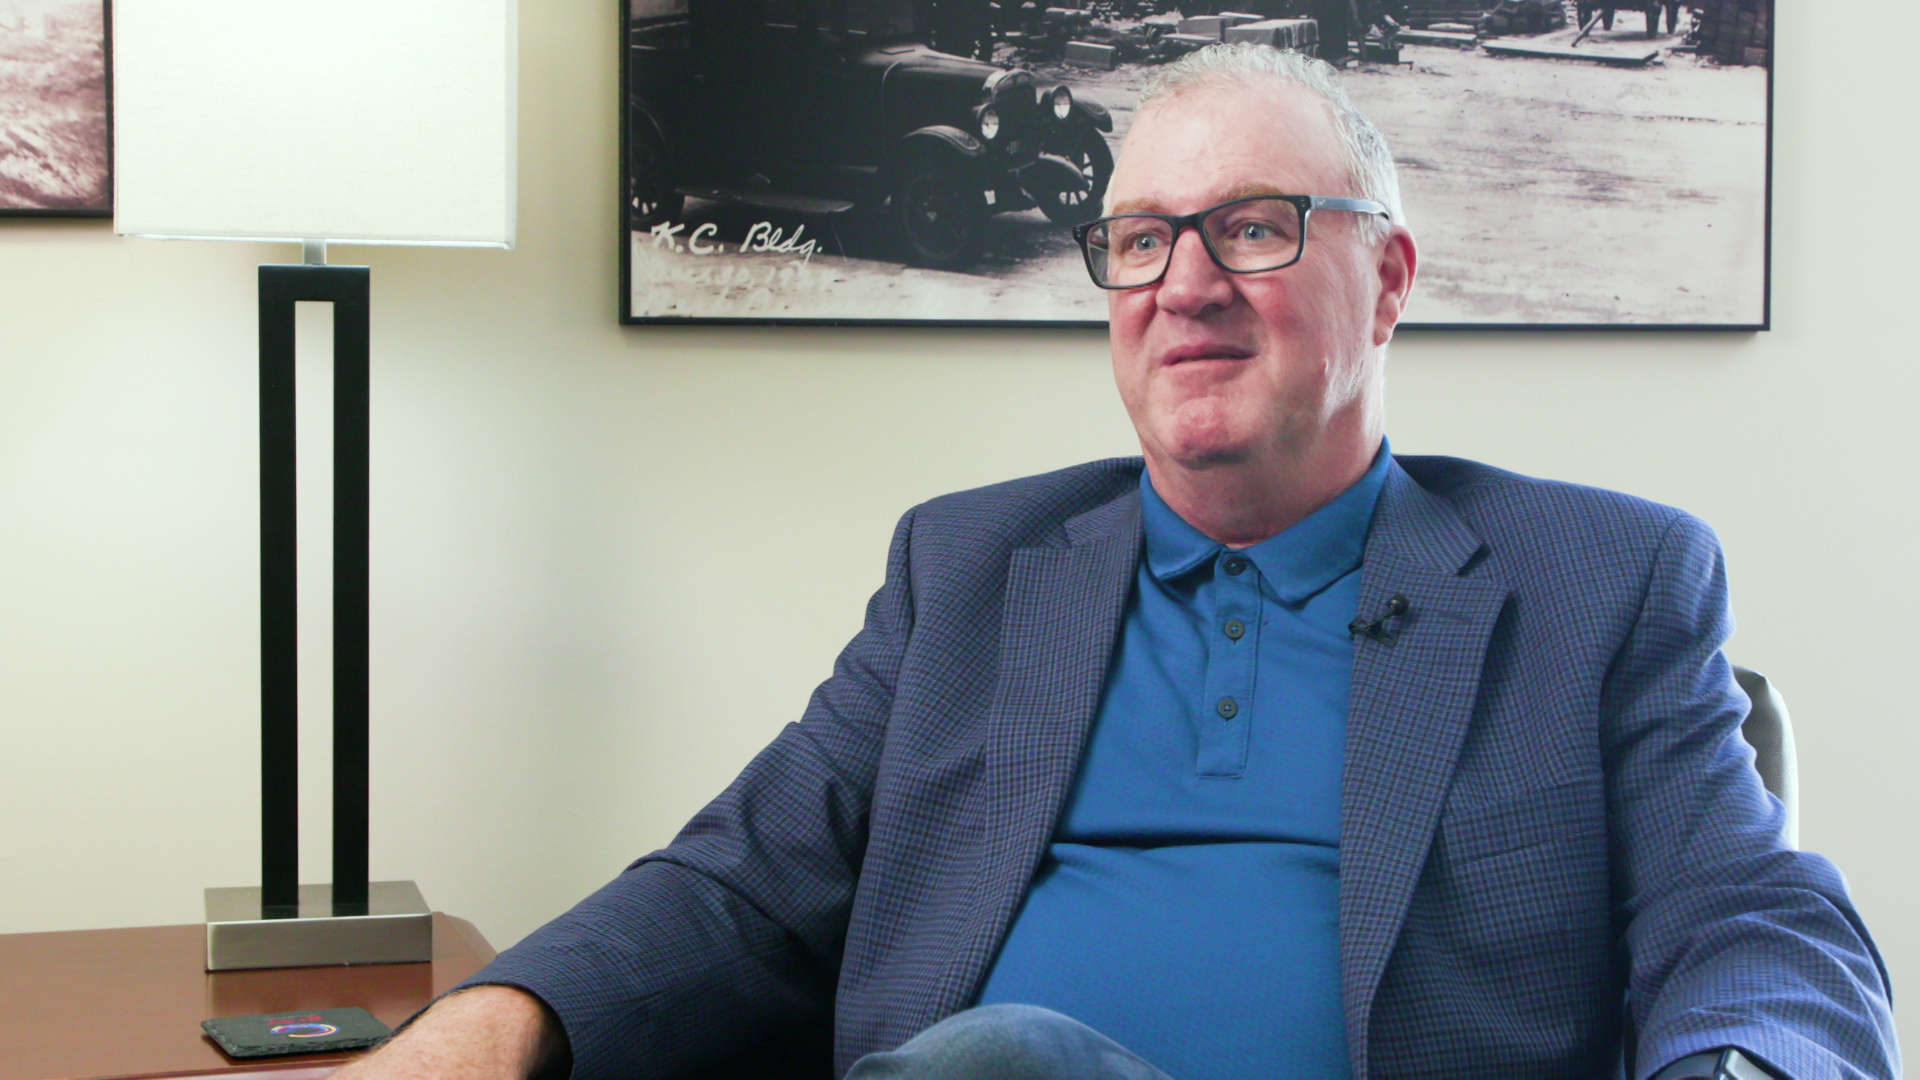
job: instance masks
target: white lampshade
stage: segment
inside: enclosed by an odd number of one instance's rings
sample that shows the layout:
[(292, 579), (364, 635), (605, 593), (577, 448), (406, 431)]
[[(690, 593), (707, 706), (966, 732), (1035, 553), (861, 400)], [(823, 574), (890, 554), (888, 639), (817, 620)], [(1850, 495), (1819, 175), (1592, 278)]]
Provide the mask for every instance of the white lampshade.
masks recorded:
[(511, 247), (515, 221), (517, 0), (114, 0), (113, 25), (116, 232), (149, 237)]

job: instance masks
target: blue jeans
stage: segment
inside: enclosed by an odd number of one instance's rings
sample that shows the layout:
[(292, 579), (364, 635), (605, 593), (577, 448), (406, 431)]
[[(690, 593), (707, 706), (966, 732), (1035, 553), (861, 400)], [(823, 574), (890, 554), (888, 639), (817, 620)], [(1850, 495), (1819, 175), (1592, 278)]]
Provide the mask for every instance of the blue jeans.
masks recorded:
[(867, 1055), (854, 1064), (845, 1080), (1172, 1080), (1166, 1074), (1092, 1028), (1060, 1013), (1033, 1005), (995, 1004), (960, 1012), (923, 1031), (896, 1050)]

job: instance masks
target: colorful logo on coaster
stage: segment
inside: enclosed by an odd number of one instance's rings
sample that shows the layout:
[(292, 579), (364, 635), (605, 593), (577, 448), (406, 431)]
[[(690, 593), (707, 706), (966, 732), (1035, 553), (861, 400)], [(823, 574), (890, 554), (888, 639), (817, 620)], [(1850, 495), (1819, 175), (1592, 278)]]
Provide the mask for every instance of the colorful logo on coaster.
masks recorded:
[(338, 1033), (340, 1029), (336, 1026), (322, 1022), (317, 1015), (289, 1020), (271, 1025), (269, 1029), (270, 1033), (296, 1039), (324, 1037)]

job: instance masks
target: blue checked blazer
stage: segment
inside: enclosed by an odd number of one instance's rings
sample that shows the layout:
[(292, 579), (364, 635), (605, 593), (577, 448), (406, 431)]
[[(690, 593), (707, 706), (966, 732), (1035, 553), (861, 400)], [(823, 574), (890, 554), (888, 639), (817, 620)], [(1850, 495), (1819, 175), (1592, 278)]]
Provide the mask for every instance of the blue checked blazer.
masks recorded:
[[(1735, 1044), (1796, 1080), (1898, 1075), (1885, 972), (1832, 864), (1781, 845), (1782, 808), (1764, 792), (1738, 729), (1748, 707), (1719, 648), (1730, 630), (1722, 557), (1710, 529), (1685, 513), (1605, 491), (1534, 480), (1457, 459), (1401, 457), (1390, 471), (1367, 542), (1360, 612), (1379, 612), (1394, 593), (1412, 601), (1389, 642), (1357, 637), (1343, 788), (1339, 918), (1345, 1019), (1355, 1079), (1644, 1076), (1693, 1051)], [(1122, 458), (936, 499), (905, 515), (865, 622), (803, 714), (671, 843), (502, 956), (474, 981), (520, 985), (544, 998), (565, 1024), (580, 1078), (694, 1073), (781, 1032), (831, 1032), (834, 1074), (972, 1004), (1044, 852), (1094, 717), (1142, 547), (1137, 460)]]

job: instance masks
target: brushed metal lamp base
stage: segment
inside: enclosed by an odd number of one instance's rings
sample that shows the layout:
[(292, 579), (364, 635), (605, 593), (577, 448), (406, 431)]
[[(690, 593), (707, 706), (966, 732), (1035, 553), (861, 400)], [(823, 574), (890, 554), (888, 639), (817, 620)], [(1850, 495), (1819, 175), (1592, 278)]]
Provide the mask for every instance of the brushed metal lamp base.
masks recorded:
[[(370, 277), (367, 267), (326, 266), (324, 242), (308, 241), (305, 265), (259, 267), (261, 635), (261, 886), (206, 889), (208, 972), (269, 968), (423, 962), (432, 960), (432, 914), (412, 881), (369, 882), (369, 677)], [(331, 302), (334, 311), (333, 474), (333, 884), (298, 885), (298, 618), (295, 305), (305, 301)]]
[(352, 913), (337, 913), (332, 899), (333, 885), (300, 885), (298, 911), (267, 915), (260, 887), (205, 888), (207, 919), (207, 971), (222, 971), (267, 968), (426, 962), (432, 960), (432, 914), (413, 881), (376, 881), (367, 883), (367, 902)]

